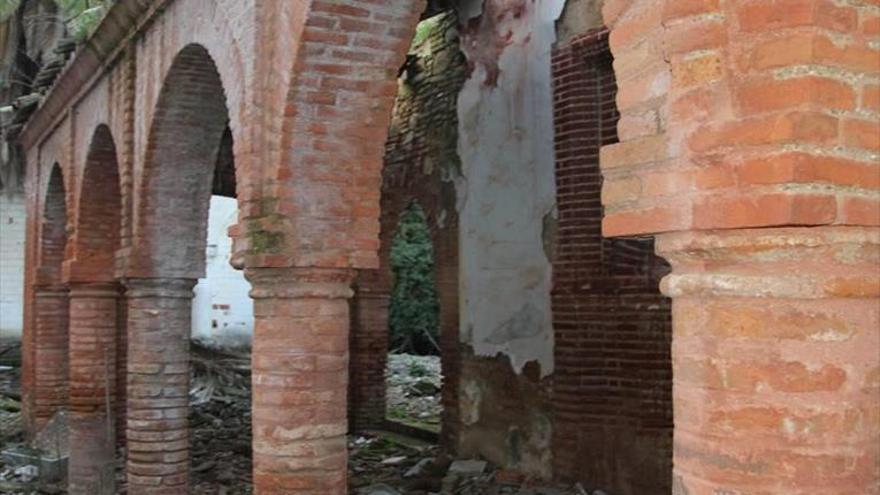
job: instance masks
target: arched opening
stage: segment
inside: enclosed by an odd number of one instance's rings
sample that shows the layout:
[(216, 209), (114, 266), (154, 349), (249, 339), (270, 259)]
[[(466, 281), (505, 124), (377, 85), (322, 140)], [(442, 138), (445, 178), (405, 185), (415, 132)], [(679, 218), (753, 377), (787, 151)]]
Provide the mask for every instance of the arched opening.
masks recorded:
[(52, 168), (44, 200), (41, 230), (40, 255), (40, 283), (47, 285), (61, 283), (62, 275), (62, 266), (65, 256), (67, 237), (67, 217), (65, 181), (60, 166), (56, 163)]
[[(34, 424), (32, 431), (38, 431), (58, 412), (67, 407), (68, 390), (68, 294), (62, 279), (62, 265), (65, 258), (67, 239), (67, 216), (65, 180), (60, 166), (56, 163), (51, 170), (43, 202), (40, 232), (38, 271), (34, 286), (34, 329), (29, 342), (33, 358), (30, 365), (26, 365), (24, 380), (34, 384), (29, 392), (33, 397), (25, 397), (25, 403), (32, 403)], [(31, 353), (25, 350), (25, 356)]]
[(120, 243), (122, 204), (116, 149), (110, 130), (105, 124), (96, 128), (88, 149), (78, 201), (76, 224), (72, 246), (72, 259), (67, 263), (65, 273), (70, 288), (70, 355), (70, 417), (69, 421), (71, 452), (68, 477), (69, 493), (109, 495), (116, 493), (115, 480), (117, 433), (124, 420), (124, 373), (126, 349), (124, 320), (119, 317), (121, 287), (116, 278), (115, 259)]
[[(198, 486), (205, 475), (216, 478), (216, 473), (241, 470), (240, 480), (249, 477), (251, 467), (219, 463), (206, 470), (200, 455), (212, 456), (218, 450), (210, 441), (222, 435), (251, 435), (249, 422), (236, 433), (226, 431), (223, 421), (233, 408), (215, 401), (230, 398), (215, 387), (198, 382), (200, 368), (196, 368), (196, 383), (191, 383), (191, 341), (199, 313), (194, 314), (193, 292), (198, 280), (212, 273), (205, 268), (214, 261), (207, 251), (211, 251), (209, 227), (219, 222), (208, 221), (213, 206), (224, 202), (216, 197), (236, 197), (233, 131), (221, 78), (213, 59), (202, 45), (188, 45), (177, 54), (162, 86), (150, 130), (143, 177), (138, 187), (128, 288), (129, 357), (128, 372), (128, 446), (127, 473), (130, 493), (145, 493), (155, 489), (189, 492), (191, 462), (199, 465), (191, 481)], [(224, 410), (220, 423), (201, 421), (200, 408), (208, 407)], [(234, 203), (227, 202), (220, 223), (237, 216)], [(251, 302), (246, 296), (235, 304), (248, 307), (252, 315)], [(250, 416), (240, 411), (233, 418), (247, 421)], [(248, 371), (237, 368), (246, 383)], [(206, 360), (200, 346), (198, 364)], [(242, 408), (250, 410), (249, 400)], [(191, 460), (191, 448), (197, 456)], [(190, 399), (197, 405), (190, 409)], [(198, 392), (190, 397), (191, 388)]]
[[(426, 453), (444, 449), (453, 454), (458, 431), (459, 309), (459, 229), (455, 179), (460, 176), (457, 99), (467, 75), (467, 64), (461, 49), (460, 19), (456, 10), (432, 1), (416, 30), (405, 60), (398, 73), (397, 93), (385, 144), (379, 218), (380, 229), (379, 268), (358, 271), (352, 308), (350, 380), (350, 430), (381, 446), (387, 439), (384, 434), (411, 436), (428, 443)], [(354, 448), (351, 462), (362, 470), (351, 478), (351, 486), (357, 486), (384, 469), (382, 465), (362, 453), (369, 449)]]
[(442, 413), (441, 392), (442, 387), (440, 332), (440, 305), (436, 289), (435, 260), (431, 231), (424, 210), (414, 201), (400, 214), (390, 251), (389, 263), (393, 276), (388, 323), (389, 338), (386, 392), (387, 396), (386, 417), (388, 421), (440, 434)]

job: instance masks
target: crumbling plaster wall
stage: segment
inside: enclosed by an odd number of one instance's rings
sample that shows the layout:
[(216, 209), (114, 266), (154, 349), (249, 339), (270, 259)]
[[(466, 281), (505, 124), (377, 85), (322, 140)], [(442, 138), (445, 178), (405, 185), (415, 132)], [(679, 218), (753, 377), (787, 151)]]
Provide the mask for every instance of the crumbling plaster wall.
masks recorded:
[(459, 13), (463, 28), (462, 45), (470, 73), (458, 97), (458, 150), (462, 169), (456, 183), (459, 235), (460, 372), (456, 384), (458, 391), (457, 449), (460, 455), (478, 455), (504, 467), (543, 477), (551, 477), (550, 443), (552, 436), (552, 415), (547, 397), (549, 378), (554, 369), (554, 344), (550, 295), (552, 279), (550, 245), (554, 243), (555, 189), (550, 51), (555, 41), (555, 23), (562, 11), (565, 0), (469, 0), (461, 3)]
[(506, 355), (517, 374), (531, 361), (540, 365), (540, 376), (545, 377), (553, 372), (553, 332), (550, 305), (551, 265), (544, 247), (545, 218), (553, 214), (556, 200), (554, 177), (553, 128), (550, 52), (555, 39), (555, 25), (566, 0), (466, 0), (461, 8), (462, 22), (466, 27), (461, 45), (472, 71), (459, 96), (459, 153), (462, 164), (462, 176), (456, 185), (460, 223), (461, 300), (461, 342), (471, 346), (477, 356)]

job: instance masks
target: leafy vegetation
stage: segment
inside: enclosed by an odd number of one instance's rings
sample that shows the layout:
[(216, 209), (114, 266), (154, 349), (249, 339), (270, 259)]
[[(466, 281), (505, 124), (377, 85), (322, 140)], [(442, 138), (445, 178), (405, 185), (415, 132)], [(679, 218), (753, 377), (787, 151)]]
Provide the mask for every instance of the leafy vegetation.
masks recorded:
[[(82, 40), (88, 37), (98, 25), (106, 12), (116, 0), (54, 0), (67, 27), (68, 32), (78, 40)], [(14, 14), (23, 0), (0, 0), (0, 21), (4, 21)]]
[(417, 205), (413, 204), (402, 213), (391, 249), (391, 267), (395, 280), (389, 313), (390, 343), (392, 351), (419, 354), (439, 354), (438, 338), (439, 318), (439, 303), (435, 287), (434, 274), (434, 256), (430, 233), (423, 210)]
[(107, 10), (111, 7), (115, 0), (55, 0), (62, 12), (69, 31), (76, 39), (81, 40), (86, 38), (90, 35), (100, 22)]
[(19, 5), (21, 0), (0, 0), (0, 22), (4, 21), (10, 17), (17, 9)]

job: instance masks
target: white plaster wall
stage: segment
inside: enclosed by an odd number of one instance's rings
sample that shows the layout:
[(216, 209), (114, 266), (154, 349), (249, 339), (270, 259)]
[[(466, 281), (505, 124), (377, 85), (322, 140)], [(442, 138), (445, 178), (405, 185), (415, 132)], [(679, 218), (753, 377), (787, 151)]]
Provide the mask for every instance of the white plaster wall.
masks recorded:
[[(555, 180), (551, 72), (551, 49), (555, 39), (555, 23), (564, 8), (565, 0), (536, 0), (532, 2), (509, 2), (505, 0), (485, 0), (493, 4), (490, 14), (499, 19), (492, 35), (487, 39), (486, 33), (472, 33), (463, 35), (462, 48), (475, 67), (459, 96), (459, 152), (462, 163), (462, 175), (457, 185), (460, 221), (460, 253), (461, 341), (471, 344), (476, 355), (507, 354), (517, 373), (530, 361), (538, 361), (543, 377), (553, 373), (553, 337), (550, 293), (551, 285), (551, 265), (545, 252), (542, 237), (545, 216), (555, 214)], [(469, 16), (480, 15), (482, 0), (469, 0), (464, 12)], [(488, 68), (496, 59), (499, 75), (496, 84), (487, 83)], [(496, 49), (501, 51), (487, 58)]]
[(192, 309), (192, 337), (216, 345), (246, 345), (250, 343), (253, 331), (253, 305), (249, 295), (250, 285), (244, 277), (243, 272), (233, 269), (229, 262), (232, 244), (226, 230), (237, 221), (237, 203), (235, 199), (216, 196), (212, 196), (209, 212), (206, 260), (206, 277), (199, 280), (196, 286)]
[(20, 194), (11, 194), (4, 192), (0, 192), (0, 339), (12, 338), (19, 339), (22, 332), (23, 302), (25, 227), (26, 220), (24, 196)]

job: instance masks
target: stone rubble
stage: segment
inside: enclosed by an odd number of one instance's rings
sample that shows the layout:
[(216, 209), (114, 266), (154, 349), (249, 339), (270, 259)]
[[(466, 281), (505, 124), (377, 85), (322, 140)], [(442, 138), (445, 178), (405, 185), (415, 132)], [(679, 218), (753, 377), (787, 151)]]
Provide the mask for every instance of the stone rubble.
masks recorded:
[[(453, 459), (436, 445), (393, 433), (377, 432), (367, 435), (350, 436), (349, 495), (608, 495), (600, 491), (590, 493), (577, 486), (549, 485), (512, 471), (500, 469), (481, 459)], [(249, 495), (253, 493), (251, 469), (250, 367), (248, 354), (240, 351), (216, 350), (194, 345), (192, 351), (191, 420), (192, 430), (192, 493), (196, 495)], [(394, 388), (398, 405), (418, 420), (420, 413), (429, 412), (439, 418), (439, 396), (418, 396), (418, 391), (427, 389), (426, 383), (435, 385), (438, 395), (440, 386), (439, 359), (431, 357), (396, 355), (389, 358), (389, 388)], [(16, 367), (0, 368), (0, 442), (5, 446), (23, 442), (19, 402), (9, 397), (18, 397), (20, 370)], [(41, 483), (35, 466), (7, 467), (0, 461), (0, 493), (22, 495), (51, 495), (67, 493), (62, 485)], [(61, 413), (41, 435), (44, 444), (65, 450), (65, 415)], [(427, 399), (409, 406), (408, 397)], [(120, 493), (125, 493), (124, 481), (120, 478)]]
[(386, 370), (387, 419), (439, 433), (442, 409), (440, 395), (442, 384), (441, 364), (439, 356), (422, 356), (406, 354), (389, 354)]

